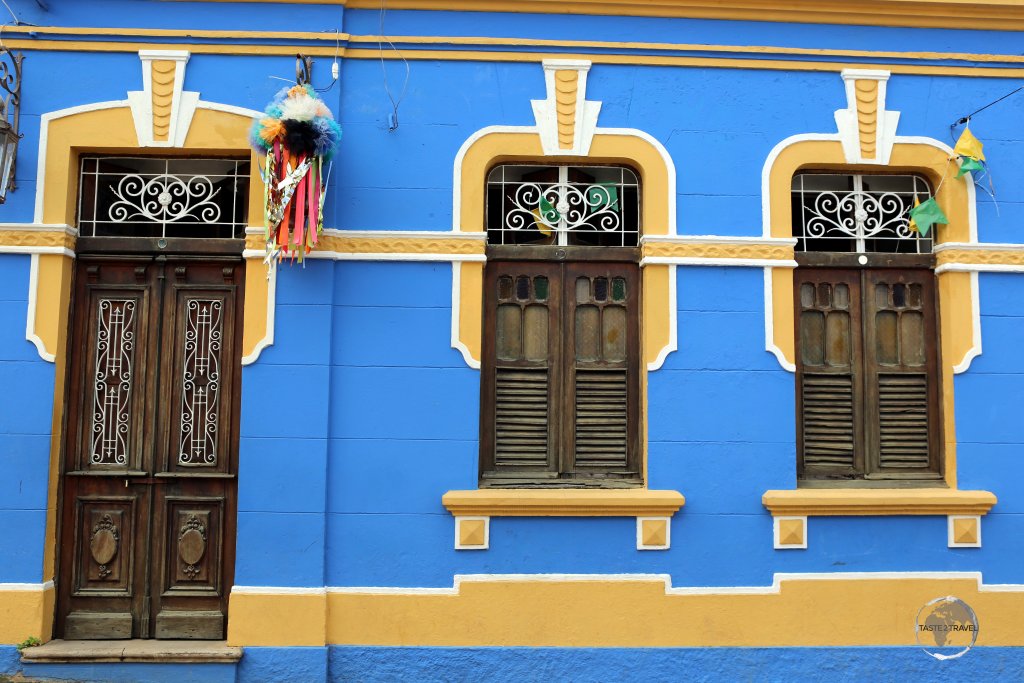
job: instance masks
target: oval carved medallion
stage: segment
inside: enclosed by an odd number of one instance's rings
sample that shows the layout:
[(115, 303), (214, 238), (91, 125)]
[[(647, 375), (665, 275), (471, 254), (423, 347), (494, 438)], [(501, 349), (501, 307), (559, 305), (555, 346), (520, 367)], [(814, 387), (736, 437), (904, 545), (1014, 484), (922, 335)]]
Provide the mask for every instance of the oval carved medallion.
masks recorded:
[(104, 515), (94, 527), (90, 540), (90, 551), (93, 559), (98, 565), (105, 566), (115, 557), (118, 549), (119, 536), (117, 528), (109, 515)]

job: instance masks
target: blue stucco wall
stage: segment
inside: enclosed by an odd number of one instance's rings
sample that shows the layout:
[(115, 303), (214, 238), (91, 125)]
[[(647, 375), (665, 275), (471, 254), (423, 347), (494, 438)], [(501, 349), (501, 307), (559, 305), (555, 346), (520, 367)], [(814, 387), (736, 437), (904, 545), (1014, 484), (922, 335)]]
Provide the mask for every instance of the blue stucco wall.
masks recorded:
[(431, 648), (337, 647), (322, 648), (246, 648), (238, 665), (176, 664), (20, 665), (14, 647), (0, 647), (0, 671), (20, 671), (36, 680), (74, 680), (82, 682), (126, 683), (144, 680), (154, 683), (265, 683), (269, 681), (319, 681), (371, 683), (401, 681), (424, 683), (454, 683), (473, 680), (481, 683), (528, 682), (602, 683), (608, 681), (733, 681), (738, 682), (831, 680), (837, 683), (893, 680), (894, 671), (907, 683), (943, 680), (1008, 681), (1024, 677), (1024, 653), (1018, 648), (974, 648), (957, 660), (937, 661), (915, 647), (807, 648), (695, 648), (691, 649), (551, 648)]
[(42, 580), (43, 557), (54, 384), (54, 366), (42, 360), (33, 344), (25, 339), (30, 256), (3, 254), (0, 258), (0, 385), (8, 388), (0, 394), (0, 538), (0, 582), (37, 583)]
[[(987, 583), (1024, 583), (1024, 425), (1019, 416), (1024, 387), (1024, 273), (982, 273), (979, 277), (983, 354), (955, 379), (958, 486), (995, 492), (1000, 502), (984, 519), (982, 549), (948, 549), (945, 517), (811, 518), (806, 551), (775, 551), (762, 492), (796, 487), (794, 380), (765, 349), (763, 272), (758, 268), (680, 266), (677, 270), (677, 349), (648, 380), (648, 486), (683, 491), (688, 503), (673, 522), (671, 550), (637, 552), (632, 518), (494, 518), (487, 552), (454, 551), (452, 516), (440, 505), (443, 492), (477, 486), (480, 377), (450, 345), (452, 269), (449, 264), (309, 260), (304, 267), (283, 266), (278, 274), (275, 343), (243, 371), (236, 585), (448, 587), (456, 574), (604, 573), (668, 574), (675, 586), (765, 586), (778, 572), (979, 571)], [(643, 129), (665, 147), (676, 166), (676, 226), (681, 235), (761, 236), (762, 168), (774, 145), (793, 134), (835, 132), (834, 111), (846, 105), (842, 80), (832, 72), (596, 64), (589, 72), (587, 99), (602, 102), (600, 126)], [(390, 105), (376, 59), (344, 59), (339, 84), (324, 94), (345, 131), (327, 195), (327, 227), (349, 230), (449, 230), (452, 226), (453, 161), (461, 144), (481, 127), (534, 125), (530, 100), (545, 97), (542, 69), (536, 62), (492, 62), (482, 54), (468, 61), (413, 60), (396, 131), (387, 131)], [(251, 649), (233, 674), (240, 680), (267, 680), (279, 666), (337, 680), (457, 680), (543, 679), (540, 673), (582, 672), (562, 680), (673, 679), (683, 670), (702, 677), (793, 679), (829, 672), (836, 680), (882, 678), (895, 667), (910, 681), (940, 675), (1006, 679), (1022, 674), (1018, 650), (978, 649), (962, 660), (939, 665), (916, 649), (692, 650), (553, 650), (340, 648)], [(403, 11), (388, 11), (387, 30), (401, 47), (401, 35), (491, 36), (906, 51), (1019, 52), (1020, 33), (780, 24), (639, 18)], [(17, 388), (0, 396), (0, 583), (39, 583), (42, 575), (54, 370), (24, 338), (30, 256), (0, 254), (0, 386)], [(50, 13), (27, 1), (14, 4), (24, 21), (49, 25), (259, 30), (279, 25), (290, 31), (378, 33), (380, 13), (326, 4), (97, 2), (50, 2)], [(33, 51), (26, 57), (17, 188), (0, 208), (0, 223), (31, 223), (34, 211), (41, 115), (96, 101), (119, 100), (142, 84), (138, 55), (131, 52)], [(978, 190), (978, 237), (981, 242), (1024, 243), (1024, 94), (978, 115), (971, 127), (984, 141), (994, 183)], [(898, 133), (949, 141), (949, 123), (1014, 88), (1009, 79), (895, 74), (888, 82), (887, 109), (901, 112)], [(184, 86), (209, 101), (260, 109), (293, 74), (292, 57), (193, 54)], [(385, 66), (394, 95), (401, 90), (405, 67), (390, 57)], [(330, 57), (317, 57), (313, 82), (328, 85)], [(0, 671), (15, 669), (10, 649), (0, 649)], [(52, 83), (73, 64), (75, 77)], [(997, 188), (997, 203), (983, 190)]]

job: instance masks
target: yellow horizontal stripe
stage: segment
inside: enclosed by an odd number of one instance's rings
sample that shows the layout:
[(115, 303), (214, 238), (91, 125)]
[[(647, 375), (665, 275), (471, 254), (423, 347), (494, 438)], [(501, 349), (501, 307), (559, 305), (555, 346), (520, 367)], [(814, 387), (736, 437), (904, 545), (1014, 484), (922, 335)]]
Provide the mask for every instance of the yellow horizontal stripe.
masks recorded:
[[(664, 51), (806, 56), (811, 57), (958, 61), (1000, 63), (1024, 63), (1024, 56), (1017, 54), (995, 54), (921, 51), (911, 52), (856, 50), (745, 45), (711, 45), (679, 43), (564, 40), (472, 36), (416, 36), (384, 37), (373, 35), (356, 36), (345, 33), (312, 32), (215, 31), (132, 28), (20, 27), (4, 27), (5, 34), (24, 34), (139, 37), (191, 38), (247, 40), (278, 40), (319, 41), (327, 44), (326, 52), (309, 54), (333, 54), (337, 42), (376, 44), (383, 40), (412, 45), (429, 45), (523, 47), (557, 47), (581, 50), (649, 50)], [(295, 45), (286, 48), (293, 53), (297, 48), (308, 49), (313, 46)], [(255, 49), (260, 46), (240, 45), (236, 47)]]
[[(339, 644), (383, 646), (673, 647), (739, 646), (752, 647), (809, 646), (915, 646), (915, 621), (921, 607), (939, 596), (954, 595), (973, 607), (979, 623), (977, 646), (1024, 646), (1024, 632), (1018, 627), (1024, 608), (1024, 590), (986, 590), (972, 577), (845, 577), (841, 574), (826, 578), (783, 578), (778, 590), (691, 593), (667, 591), (664, 581), (654, 578), (538, 580), (503, 579), (462, 581), (457, 591), (433, 594), (331, 591), (322, 595), (231, 594), (228, 641), (230, 645)], [(315, 631), (320, 624), (326, 624), (326, 634)]]
[(676, 491), (668, 490), (627, 489), (583, 490), (564, 489), (552, 490), (523, 489), (481, 489), (477, 490), (448, 491), (442, 498), (442, 504), (455, 516), (672, 516), (685, 502), (683, 495)]
[(774, 516), (806, 516), (931, 515), (985, 515), (997, 501), (996, 496), (988, 491), (976, 491), (940, 489), (798, 489), (766, 491), (762, 498), (762, 502)]

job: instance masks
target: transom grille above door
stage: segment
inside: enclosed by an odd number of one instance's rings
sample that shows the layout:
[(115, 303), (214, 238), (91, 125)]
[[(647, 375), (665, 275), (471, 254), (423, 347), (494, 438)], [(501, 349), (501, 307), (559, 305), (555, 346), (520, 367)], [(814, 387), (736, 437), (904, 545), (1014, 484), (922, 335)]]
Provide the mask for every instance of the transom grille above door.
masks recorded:
[(249, 159), (168, 159), (137, 157), (91, 157), (81, 158), (78, 224), (81, 237), (218, 238), (243, 238), (247, 223), (250, 164)]

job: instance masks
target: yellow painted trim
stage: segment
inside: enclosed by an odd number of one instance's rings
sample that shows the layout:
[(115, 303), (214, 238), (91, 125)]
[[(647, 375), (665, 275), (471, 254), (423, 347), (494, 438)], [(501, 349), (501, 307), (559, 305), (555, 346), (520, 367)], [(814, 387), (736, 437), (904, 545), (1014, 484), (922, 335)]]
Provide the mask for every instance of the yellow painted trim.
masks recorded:
[(151, 97), (152, 117), (152, 135), (154, 141), (167, 141), (169, 132), (173, 101), (175, 75), (177, 62), (170, 60), (154, 60), (150, 63), (152, 91)]
[(746, 259), (793, 261), (795, 248), (791, 245), (745, 244), (725, 243), (718, 241), (701, 242), (696, 240), (684, 242), (648, 242), (644, 244), (642, 252), (643, 258), (692, 258), (748, 260)]
[(854, 87), (860, 149), (862, 158), (873, 160), (877, 158), (877, 141), (879, 98), (879, 81), (874, 79), (862, 79), (854, 81)]
[(479, 365), (482, 359), (483, 284), (484, 264), (477, 262), (465, 262), (454, 266), (460, 271), (458, 333), (458, 340), (466, 349), (472, 359)]
[[(401, 53), (408, 60), (496, 62), (540, 62), (546, 59), (565, 59), (589, 61), (595, 64), (636, 65), (814, 72), (835, 72), (850, 68), (870, 68), (887, 70), (894, 74), (955, 76), (1017, 79), (1024, 78), (1024, 68), (1016, 67), (955, 66), (906, 64), (901, 62), (885, 63), (859, 61), (855, 58), (820, 61), (718, 57), (697, 57), (668, 55), (614, 54), (603, 52), (583, 52), (573, 53), (542, 51), (519, 52), (511, 51), (418, 49), (406, 46)], [(336, 48), (332, 45), (319, 46), (302, 44), (286, 45), (135, 42), (108, 42), (100, 41), (8, 39), (4, 41), (7, 48), (28, 51), (113, 52), (134, 53), (147, 50), (177, 49), (196, 54), (282, 56), (293, 55), (298, 49), (309, 56), (380, 59), (377, 48)]]
[(421, 255), (483, 255), (485, 251), (484, 240), (472, 238), (453, 238), (424, 236), (408, 237), (387, 236), (383, 237), (353, 237), (344, 235), (343, 231), (325, 231), (318, 244), (316, 252), (331, 252), (341, 254), (398, 254)]
[(15, 645), (32, 636), (45, 641), (49, 640), (52, 632), (52, 619), (55, 594), (53, 586), (49, 584), (36, 589), (16, 590), (0, 590), (0, 644)]
[[(937, 244), (948, 242), (970, 242), (970, 203), (965, 179), (954, 179), (947, 153), (927, 144), (894, 143), (889, 166), (846, 164), (841, 144), (837, 141), (811, 141), (796, 142), (780, 152), (769, 172), (770, 231), (771, 237), (792, 238), (791, 179), (800, 169), (837, 170), (848, 172), (913, 172), (925, 174), (933, 188), (942, 186), (936, 198), (950, 223), (936, 227)], [(944, 468), (946, 485), (956, 488), (956, 467), (955, 410), (953, 384), (954, 370), (975, 347), (973, 281), (968, 273), (943, 272), (938, 275), (941, 359), (943, 372), (942, 410), (944, 430)], [(792, 271), (788, 269), (773, 269), (773, 327), (774, 343), (790, 363), (795, 362)], [(1007, 257), (1014, 252), (999, 249), (1000, 257)]]
[[(79, 155), (83, 153), (140, 153), (130, 108), (126, 106), (78, 112), (48, 120), (44, 133), (46, 137), (41, 205), (41, 221), (46, 224), (74, 225), (77, 204)], [(62, 451), (67, 332), (74, 261), (67, 256), (42, 254), (39, 258), (36, 298), (36, 332), (49, 350), (52, 343), (56, 361), (46, 527), (43, 563), (44, 580), (54, 578), (57, 541), (57, 506), (60, 478), (60, 455)], [(248, 132), (251, 121), (246, 115), (200, 108), (195, 114), (183, 149), (163, 148), (150, 151), (155, 155), (235, 154), (249, 153)], [(261, 327), (266, 335), (268, 308), (268, 285), (265, 276), (247, 279), (244, 313), (243, 353), (249, 353), (262, 338), (253, 339)], [(260, 204), (263, 191), (256, 158), (252, 156), (249, 214), (250, 225), (262, 225), (263, 213)], [(67, 248), (74, 248), (73, 237), (64, 231), (55, 238), (52, 232), (26, 230), (24, 234), (44, 235), (32, 239), (60, 239)], [(43, 637), (47, 640), (52, 632), (52, 600)], [(0, 240), (17, 237), (17, 231), (0, 231)]]
[(798, 489), (794, 490), (770, 490), (763, 493), (762, 502), (773, 516), (864, 516), (887, 515), (985, 515), (998, 500), (992, 492), (942, 489)]
[[(840, 24), (965, 29), (1024, 30), (1024, 10), (1017, 0), (860, 0), (855, 3), (848, 2), (836, 3), (829, 0), (790, 0), (784, 3), (767, 3), (762, 0), (658, 0), (640, 3), (616, 0), (460, 0), (389, 0), (389, 9), (447, 10), (493, 12), (545, 13), (716, 19), (752, 21)], [(347, 7), (376, 9), (380, 6), (373, 0), (348, 0)]]
[(555, 88), (554, 88), (559, 150), (572, 150), (574, 145), (577, 111), (577, 94), (579, 82), (579, 72), (575, 70), (556, 70), (554, 76)]
[[(713, 45), (654, 42), (571, 40), (467, 36), (390, 36), (335, 34), (328, 32), (275, 32), (177, 29), (20, 26), (6, 26), (4, 34), (22, 34), (76, 36), (99, 36), (167, 38), (190, 38), (236, 40), (293, 40), (298, 42), (288, 48), (294, 52), (296, 48), (310, 49), (309, 43), (322, 43), (327, 47), (319, 48), (333, 54), (339, 43), (375, 44), (385, 39), (410, 45), (529, 47), (587, 50), (638, 50), (713, 53), (732, 53), (748, 55), (804, 56), (837, 59), (889, 59), (1024, 64), (1024, 56), (1017, 54), (1000, 54), (918, 51), (911, 52), (809, 48), (755, 45)], [(244, 45), (240, 47), (255, 49), (260, 46)], [(340, 55), (347, 50), (343, 45)]]
[(1024, 250), (995, 247), (989, 247), (979, 243), (978, 248), (964, 249), (953, 248), (940, 250), (936, 255), (937, 267), (956, 265), (967, 265), (986, 266), (990, 265), (1003, 266), (1024, 266)]
[[(972, 606), (980, 623), (977, 646), (1024, 646), (1024, 635), (1018, 625), (1024, 609), (1024, 589), (987, 591), (972, 577), (898, 578), (835, 575), (824, 579), (782, 578), (777, 587), (734, 592), (706, 590), (693, 593), (670, 588), (659, 578), (627, 580), (463, 580), (451, 594), (431, 594), (328, 591), (327, 643), (378, 646), (667, 647), (900, 646), (915, 645), (915, 619), (921, 607), (938, 596), (954, 595)], [(270, 617), (262, 615), (259, 624), (274, 628)], [(251, 643), (230, 641), (238, 646)]]
[(635, 516), (670, 517), (685, 504), (685, 497), (677, 491), (638, 489), (564, 489), (550, 490), (528, 489), (481, 489), (477, 490), (448, 491), (442, 498), (442, 504), (454, 516)]
[[(642, 186), (642, 201), (643, 231), (645, 235), (666, 235), (670, 224), (668, 195), (676, 189), (669, 186), (669, 174), (661, 154), (649, 141), (633, 136), (598, 132), (594, 136), (588, 157), (544, 157), (537, 133), (494, 132), (480, 136), (464, 153), (461, 165), (459, 231), (480, 233), (485, 231), (484, 181), (490, 169), (499, 163), (530, 162), (584, 164), (626, 164), (638, 170)], [(667, 322), (671, 317), (668, 266), (646, 266), (657, 269), (653, 274), (644, 276), (644, 309), (642, 336), (645, 366), (658, 358), (662, 350), (672, 342)], [(481, 288), (467, 293), (468, 280), (463, 280), (461, 302), (470, 305), (460, 310), (459, 340), (467, 347), (472, 358), (480, 359), (479, 335), (482, 324)], [(467, 265), (463, 264), (463, 274), (467, 274)]]
[[(771, 238), (792, 238), (791, 179), (801, 169), (828, 170), (857, 173), (900, 172), (920, 173), (927, 177), (933, 188), (940, 188), (936, 198), (950, 224), (936, 226), (935, 237), (937, 244), (971, 242), (970, 205), (966, 179), (955, 179), (947, 152), (927, 144), (894, 143), (889, 166), (847, 164), (841, 143), (837, 141), (806, 140), (789, 145), (778, 154), (769, 172), (769, 217)], [(981, 340), (974, 339), (974, 282), (969, 273), (946, 271), (938, 274), (942, 379), (942, 413), (944, 440), (944, 475), (946, 485), (955, 489), (957, 484), (956, 465), (955, 408), (953, 379), (954, 369), (964, 361)], [(795, 362), (792, 270), (776, 268), (772, 270), (773, 342), (790, 364)], [(952, 258), (974, 258), (985, 251), (953, 250), (944, 253), (939, 245), (937, 259), (941, 263), (945, 253), (952, 253)], [(997, 248), (989, 258), (1010, 260), (1018, 258), (1015, 251)]]
[(32, 248), (55, 249), (67, 249), (73, 252), (75, 247), (76, 239), (74, 231), (61, 226), (50, 229), (31, 229), (12, 226), (0, 228), (0, 250), (7, 247), (25, 248), (30, 252)]
[[(64, 429), (65, 389), (67, 370), (67, 344), (74, 266), (73, 258), (60, 255), (40, 255), (37, 276), (36, 309), (36, 334), (42, 338), (47, 349), (51, 349), (55, 356), (54, 383), (54, 397), (51, 421), (51, 436), (43, 562), (43, 579), (49, 581), (55, 578), (60, 470), (60, 455), (63, 451)], [(49, 628), (43, 632), (42, 639), (48, 640), (52, 632), (53, 609), (47, 616)], [(54, 340), (51, 348), (48, 339)], [(44, 324), (40, 326), (41, 317)]]
[(327, 627), (327, 597), (324, 593), (302, 594), (256, 594), (232, 592), (229, 599), (229, 614), (227, 636), (227, 644), (235, 646), (324, 646)]

